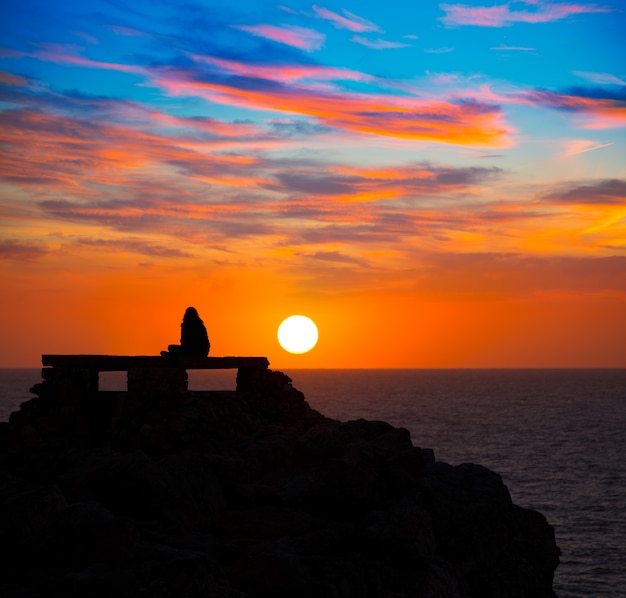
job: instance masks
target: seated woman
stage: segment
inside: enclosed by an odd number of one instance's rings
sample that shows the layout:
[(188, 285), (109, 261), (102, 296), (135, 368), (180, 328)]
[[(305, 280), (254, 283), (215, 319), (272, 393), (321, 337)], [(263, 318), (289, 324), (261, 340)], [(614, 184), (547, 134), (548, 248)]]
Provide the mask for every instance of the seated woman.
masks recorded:
[(181, 326), (181, 334), (180, 345), (168, 345), (168, 351), (162, 351), (161, 355), (165, 356), (170, 355), (199, 356), (207, 357), (210, 349), (210, 344), (206, 328), (197, 311), (194, 307), (188, 307), (185, 312)]

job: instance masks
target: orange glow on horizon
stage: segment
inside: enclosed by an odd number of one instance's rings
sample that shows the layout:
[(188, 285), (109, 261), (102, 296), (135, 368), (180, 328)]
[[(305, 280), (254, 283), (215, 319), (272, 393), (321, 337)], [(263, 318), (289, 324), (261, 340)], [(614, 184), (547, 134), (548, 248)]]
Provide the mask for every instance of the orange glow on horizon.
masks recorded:
[[(41, 353), (155, 354), (178, 339), (180, 321), (186, 307), (194, 304), (207, 326), (212, 344), (211, 355), (267, 355), (273, 369), (316, 368), (505, 367), (625, 367), (626, 322), (623, 317), (626, 289), (619, 295), (557, 293), (523, 296), (514, 279), (497, 281), (490, 291), (476, 274), (468, 273), (464, 283), (469, 294), (452, 301), (434, 293), (434, 285), (370, 293), (366, 302), (354, 292), (328, 294), (302, 291), (282, 276), (247, 267), (217, 274), (207, 270), (160, 268), (137, 279), (134, 269), (115, 269), (104, 275), (100, 272), (43, 272), (36, 285), (29, 281), (30, 292), (21, 292), (28, 278), (20, 272), (3, 273), (10, 286), (3, 300), (8, 313), (29, 313), (31, 317), (4, 321), (5, 338), (29, 338), (29, 343), (5, 345), (0, 360), (3, 367), (37, 367)], [(287, 355), (275, 340), (278, 323), (291, 313), (305, 313), (316, 322), (320, 335), (318, 345), (306, 355)], [(459, 287), (459, 281), (439, 281), (438, 285)], [(472, 295), (479, 291), (487, 296)]]

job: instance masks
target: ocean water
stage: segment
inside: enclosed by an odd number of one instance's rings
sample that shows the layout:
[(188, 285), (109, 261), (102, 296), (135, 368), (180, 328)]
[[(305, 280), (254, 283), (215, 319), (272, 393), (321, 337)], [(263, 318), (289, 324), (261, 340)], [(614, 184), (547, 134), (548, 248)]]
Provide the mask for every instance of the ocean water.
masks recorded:
[[(409, 430), (415, 446), (434, 448), (436, 459), (453, 464), (477, 462), (501, 474), (516, 504), (542, 512), (556, 529), (557, 542), (562, 552), (561, 563), (555, 574), (554, 588), (559, 598), (626, 598), (626, 370), (285, 370), (311, 406), (328, 416), (342, 420), (362, 418), (383, 420)], [(40, 370), (0, 370), (0, 421), (7, 421), (10, 413), (29, 397), (28, 388), (40, 380)], [(235, 389), (234, 371), (190, 372), (190, 389)], [(101, 389), (125, 389), (123, 373), (101, 375)]]

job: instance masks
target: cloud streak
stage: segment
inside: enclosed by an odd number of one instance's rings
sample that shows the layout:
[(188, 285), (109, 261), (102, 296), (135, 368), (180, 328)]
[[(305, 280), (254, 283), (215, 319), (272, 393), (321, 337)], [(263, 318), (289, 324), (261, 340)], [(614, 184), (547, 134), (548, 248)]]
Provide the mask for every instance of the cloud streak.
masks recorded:
[(50, 252), (48, 248), (41, 243), (27, 242), (20, 239), (5, 239), (0, 241), (0, 259), (14, 260), (19, 261), (28, 261), (43, 257)]
[(330, 21), (335, 27), (359, 33), (380, 31), (380, 28), (375, 24), (343, 9), (343, 16), (337, 13), (321, 7), (314, 5), (313, 10), (318, 17)]
[(496, 51), (504, 51), (509, 52), (507, 51), (520, 52), (535, 52), (536, 48), (532, 47), (514, 46), (505, 45), (501, 45), (497, 47), (492, 47), (491, 50)]
[(622, 127), (626, 126), (626, 87), (614, 92), (603, 89), (574, 88), (565, 92), (555, 92), (543, 90), (537, 90), (521, 93), (516, 96), (520, 102), (542, 107), (546, 107), (581, 116), (587, 118), (583, 125), (589, 128), (603, 128)]
[(384, 40), (379, 38), (374, 40), (360, 36), (356, 35), (351, 38), (351, 42), (352, 41), (369, 48), (377, 50), (390, 49), (402, 48), (411, 47), (412, 44), (401, 42), (395, 42)]
[(557, 3), (539, 0), (521, 0), (528, 7), (525, 11), (512, 9), (510, 3), (487, 6), (474, 6), (463, 4), (439, 4), (440, 8), (447, 14), (440, 19), (446, 26), (463, 26), (504, 27), (520, 23), (533, 24), (554, 22), (578, 14), (600, 13), (611, 12), (612, 9), (590, 4), (564, 3)]
[(262, 24), (253, 26), (239, 25), (236, 28), (249, 33), (253, 35), (291, 46), (309, 52), (318, 50), (323, 46), (325, 39), (325, 35), (318, 32), (313, 29), (290, 25), (276, 26), (268, 24)]
[(626, 86), (626, 80), (610, 73), (579, 71), (573, 71), (574, 74), (592, 83), (599, 85), (611, 85)]
[(559, 203), (567, 204), (590, 205), (618, 205), (626, 207), (626, 180), (620, 179), (604, 180), (587, 182), (571, 183), (549, 193), (544, 196), (545, 199)]

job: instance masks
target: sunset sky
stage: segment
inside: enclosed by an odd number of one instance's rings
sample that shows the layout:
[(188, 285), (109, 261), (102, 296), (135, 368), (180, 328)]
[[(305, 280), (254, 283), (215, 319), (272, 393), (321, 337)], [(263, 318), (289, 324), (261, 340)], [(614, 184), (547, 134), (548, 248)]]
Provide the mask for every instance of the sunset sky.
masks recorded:
[[(223, 0), (87, 0), (2, 0), (0, 23), (0, 367), (38, 367), (42, 353), (156, 354), (177, 339), (184, 308), (195, 305), (209, 330), (213, 355), (265, 355), (273, 368), (430, 367), (626, 367), (626, 7), (621, 0), (446, 3), (394, 0), (384, 2)], [(280, 321), (291, 314), (306, 314), (318, 324), (319, 343), (310, 353), (292, 356), (279, 347), (275, 334)]]

